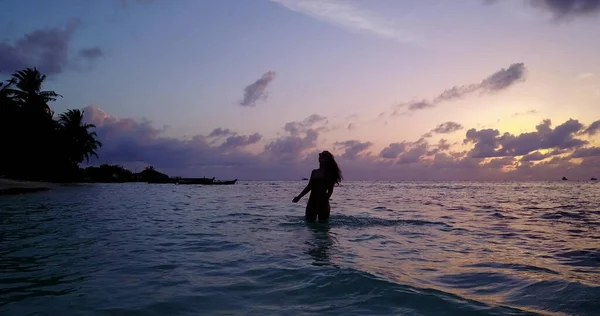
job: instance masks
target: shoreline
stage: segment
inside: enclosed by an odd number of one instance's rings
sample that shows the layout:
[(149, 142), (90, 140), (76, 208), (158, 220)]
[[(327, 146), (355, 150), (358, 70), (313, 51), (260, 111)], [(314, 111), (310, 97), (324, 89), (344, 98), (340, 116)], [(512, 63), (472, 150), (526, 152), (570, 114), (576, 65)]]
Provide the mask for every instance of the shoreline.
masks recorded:
[(15, 195), (29, 193), (48, 191), (54, 186), (50, 183), (31, 181), (24, 181), (0, 178), (0, 196), (5, 195)]

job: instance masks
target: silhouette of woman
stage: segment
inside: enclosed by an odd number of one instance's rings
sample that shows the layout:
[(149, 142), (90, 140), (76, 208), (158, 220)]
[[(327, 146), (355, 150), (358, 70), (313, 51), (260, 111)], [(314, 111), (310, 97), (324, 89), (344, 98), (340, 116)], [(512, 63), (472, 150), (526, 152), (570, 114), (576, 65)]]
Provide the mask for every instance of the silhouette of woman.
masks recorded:
[(319, 168), (312, 171), (309, 182), (302, 192), (298, 196), (294, 197), (293, 202), (296, 203), (305, 195), (310, 191), (311, 193), (308, 200), (305, 213), (305, 220), (313, 222), (318, 218), (319, 221), (325, 221), (329, 220), (330, 210), (329, 200), (333, 192), (334, 185), (339, 183), (343, 178), (342, 174), (332, 154), (328, 151), (319, 152)]

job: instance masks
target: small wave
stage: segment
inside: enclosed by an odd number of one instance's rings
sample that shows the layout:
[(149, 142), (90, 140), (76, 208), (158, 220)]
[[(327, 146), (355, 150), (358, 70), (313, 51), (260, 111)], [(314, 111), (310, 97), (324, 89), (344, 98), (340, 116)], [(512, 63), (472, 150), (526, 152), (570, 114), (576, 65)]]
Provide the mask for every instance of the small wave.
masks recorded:
[[(321, 269), (317, 274), (315, 269), (298, 269), (263, 267), (248, 270), (245, 275), (251, 279), (240, 279), (239, 284), (213, 284), (208, 291), (202, 291), (218, 301), (222, 299), (221, 295), (230, 295), (238, 289), (253, 292), (252, 297), (239, 296), (229, 307), (237, 310), (242, 308), (252, 314), (269, 314), (281, 310), (281, 306), (288, 306), (285, 310), (285, 314), (306, 314), (333, 315), (359, 314), (364, 315), (389, 315), (404, 314), (437, 315), (528, 315), (532, 314), (515, 308), (491, 305), (436, 289), (424, 288), (393, 282), (382, 276), (351, 268)], [(204, 310), (205, 313), (217, 313), (220, 308), (216, 304), (211, 307), (216, 310)], [(277, 295), (279, 299), (273, 301), (273, 295)]]
[[(356, 216), (340, 214), (331, 216), (327, 225), (331, 227), (369, 228), (374, 227), (392, 227), (406, 225), (422, 226), (433, 225), (442, 226), (448, 228), (453, 228), (452, 226), (442, 222), (438, 222), (422, 220), (398, 219), (388, 219), (373, 217)], [(279, 224), (283, 226), (299, 226), (305, 224), (304, 217), (298, 216), (287, 216), (288, 220)]]
[(555, 219), (566, 218), (577, 219), (581, 219), (585, 217), (585, 214), (579, 213), (574, 213), (563, 211), (557, 211), (550, 213), (542, 214), (540, 217), (544, 219)]
[(491, 268), (506, 269), (518, 271), (529, 271), (542, 272), (552, 274), (560, 274), (557, 272), (546, 268), (534, 266), (523, 264), (512, 264), (492, 262), (483, 262), (481, 263), (466, 265), (463, 267), (486, 268)]
[(596, 267), (600, 268), (600, 247), (595, 249), (579, 250), (564, 252), (556, 255), (557, 257), (566, 259), (564, 262), (572, 266), (589, 267)]
[(437, 277), (436, 280), (444, 285), (457, 289), (469, 290), (472, 294), (487, 295), (497, 293), (502, 293), (523, 283), (524, 281), (512, 276), (503, 273), (487, 272), (466, 272), (468, 273), (448, 274)]
[(504, 215), (496, 211), (492, 214), (491, 215), (492, 217), (504, 219), (518, 219), (517, 217), (506, 215)]
[(334, 216), (330, 219), (331, 225), (357, 228), (364, 227), (371, 227), (378, 226), (389, 227), (405, 225), (425, 226), (428, 225), (437, 225), (447, 227), (453, 227), (445, 223), (422, 220), (398, 219), (388, 219), (373, 217), (367, 217), (346, 215), (342, 215)]
[(447, 210), (452, 211), (471, 211), (471, 208), (463, 206), (454, 206), (452, 207), (448, 207)]
[[(600, 310), (600, 286), (589, 286), (576, 282), (570, 282), (562, 280), (546, 280), (533, 283), (523, 287), (510, 293), (505, 299), (510, 305), (526, 308), (533, 308), (544, 312), (559, 313), (562, 315), (583, 315), (581, 311), (589, 311), (591, 316)], [(534, 293), (544, 293), (544, 295), (531, 295)]]
[(391, 212), (395, 212), (395, 210), (391, 209), (390, 209), (386, 207), (378, 206), (380, 207), (376, 207), (371, 210), (376, 211), (382, 211)]

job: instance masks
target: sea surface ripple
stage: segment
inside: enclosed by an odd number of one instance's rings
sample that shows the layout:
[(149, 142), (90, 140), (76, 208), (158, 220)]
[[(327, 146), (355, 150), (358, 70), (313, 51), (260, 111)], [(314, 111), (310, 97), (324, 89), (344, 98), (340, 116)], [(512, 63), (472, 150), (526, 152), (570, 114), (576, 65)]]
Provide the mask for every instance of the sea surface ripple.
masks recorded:
[(290, 200), (303, 189), (304, 181), (243, 181), (231, 186), (208, 186), (136, 183), (122, 184), (86, 184), (65, 186), (49, 192), (0, 198), (0, 315), (15, 315), (392, 315), (600, 315), (600, 184), (582, 182), (345, 182), (337, 187), (332, 198), (332, 216), (329, 224), (308, 224), (302, 219), (307, 196), (296, 205)]

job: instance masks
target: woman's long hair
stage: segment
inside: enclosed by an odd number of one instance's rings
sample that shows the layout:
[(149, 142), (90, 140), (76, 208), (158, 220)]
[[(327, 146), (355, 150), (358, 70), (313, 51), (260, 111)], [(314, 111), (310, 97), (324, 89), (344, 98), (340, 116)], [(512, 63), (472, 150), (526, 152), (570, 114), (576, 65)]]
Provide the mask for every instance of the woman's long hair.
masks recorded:
[(343, 179), (342, 172), (339, 167), (333, 155), (328, 151), (323, 151), (321, 154), (325, 155), (328, 158), (325, 164), (325, 171), (329, 177), (333, 180), (335, 184), (339, 184)]

